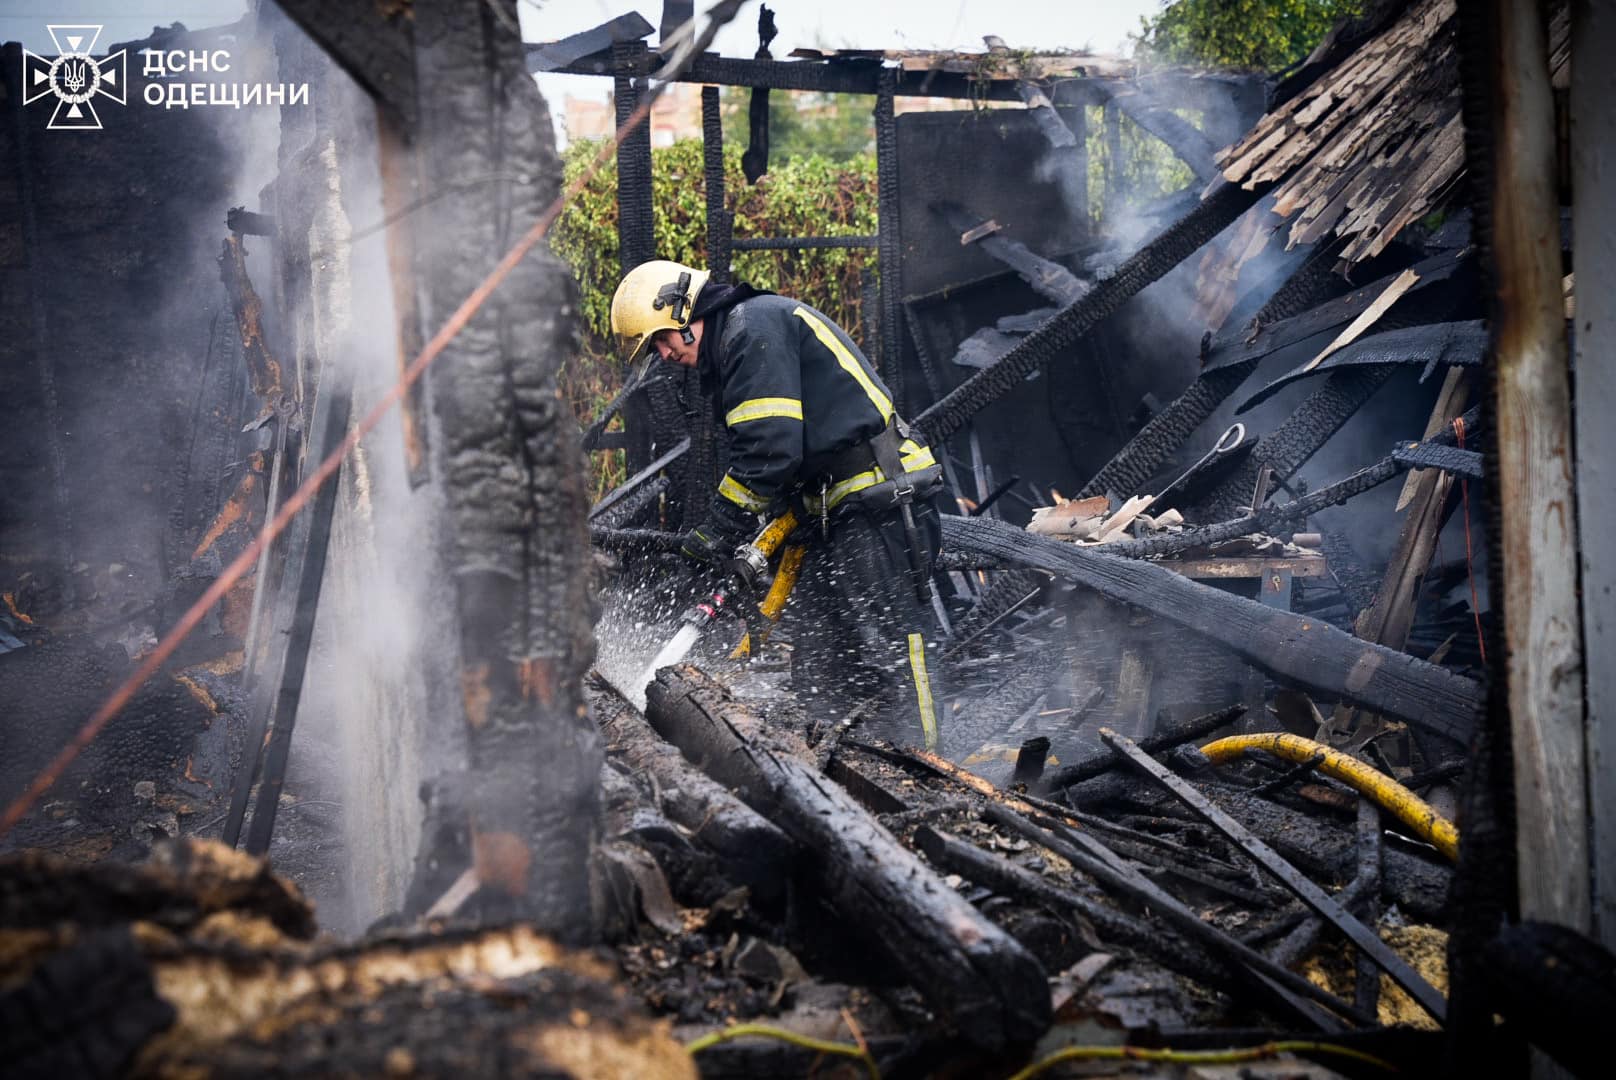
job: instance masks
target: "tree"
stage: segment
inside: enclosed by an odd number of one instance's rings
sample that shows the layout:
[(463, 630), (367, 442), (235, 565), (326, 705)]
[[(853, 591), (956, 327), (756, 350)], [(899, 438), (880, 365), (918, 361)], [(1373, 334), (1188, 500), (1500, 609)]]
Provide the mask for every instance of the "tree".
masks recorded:
[(1134, 38), (1142, 55), (1159, 63), (1255, 70), (1269, 72), (1279, 71), (1304, 58), (1337, 21), (1360, 11), (1359, 0), (1180, 0), (1166, 5), (1156, 18), (1141, 18), (1141, 34)]

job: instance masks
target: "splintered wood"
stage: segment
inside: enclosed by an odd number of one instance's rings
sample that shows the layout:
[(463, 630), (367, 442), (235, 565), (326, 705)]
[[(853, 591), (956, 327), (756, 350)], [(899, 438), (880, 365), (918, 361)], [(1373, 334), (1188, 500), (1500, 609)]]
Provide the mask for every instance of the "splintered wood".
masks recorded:
[[(1292, 221), (1287, 246), (1310, 243), (1334, 233), (1345, 240), (1340, 257), (1351, 264), (1379, 254), (1403, 227), (1430, 212), (1452, 187), (1464, 164), (1454, 0), (1421, 0), (1379, 35), (1358, 49), (1298, 95), (1261, 119), (1245, 137), (1218, 156), (1226, 180), (1249, 187), (1278, 180), (1274, 211)], [(1550, 54), (1558, 76), (1565, 69), (1569, 23), (1562, 8), (1550, 25)]]

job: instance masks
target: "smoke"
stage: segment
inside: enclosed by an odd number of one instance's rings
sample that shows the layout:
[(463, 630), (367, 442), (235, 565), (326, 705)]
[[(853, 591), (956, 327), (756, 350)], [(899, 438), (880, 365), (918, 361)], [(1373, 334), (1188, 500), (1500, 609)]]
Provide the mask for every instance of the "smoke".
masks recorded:
[[(457, 650), (453, 594), (439, 558), (443, 491), (433, 482), (411, 489), (402, 415), (395, 406), (344, 462), (287, 788), (340, 806), (340, 846), (331, 851), (332, 836), (301, 830), (295, 815), (276, 831), (290, 845), (325, 846), (307, 855), (309, 879), (327, 929), (356, 933), (402, 904), (420, 839), (423, 806), (418, 792), (437, 772), (464, 759), (458, 700), (453, 697)], [(306, 397), (303, 404), (310, 466), (324, 449), (314, 444), (322, 387), (350, 383), (355, 419), (369, 411), (398, 378), (400, 344), (388, 270), (385, 231), (369, 229), (384, 218), (374, 106), (356, 86), (288, 26), (279, 35), (282, 77), (289, 80), (316, 64), (324, 67), (316, 87), (320, 121), (309, 130), (283, 123), (271, 204), (284, 240), (305, 250), (280, 253), (295, 266), (307, 266), (307, 291), (283, 306), (292, 323), (281, 335), (295, 345)]]

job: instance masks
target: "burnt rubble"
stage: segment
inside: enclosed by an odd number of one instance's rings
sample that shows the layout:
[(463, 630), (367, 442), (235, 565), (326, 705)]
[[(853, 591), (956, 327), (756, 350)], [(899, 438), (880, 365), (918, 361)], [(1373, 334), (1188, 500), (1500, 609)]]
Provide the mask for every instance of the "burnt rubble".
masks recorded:
[[(151, 353), (184, 358), (130, 415), (108, 420), (81, 376), (100, 361), (69, 301), (128, 334), (136, 320), (94, 290), (0, 292), (24, 364), (0, 365), (0, 388), (38, 406), (43, 438), (9, 433), (6, 463), (40, 513), (0, 533), (0, 792), (10, 804), (0, 858), (0, 1058), (21, 1075), (1016, 1075), (1086, 1059), (1165, 1078), (1279, 1058), (1271, 1076), (1518, 1073), (1529, 1043), (1583, 1076), (1601, 1068), (1587, 1037), (1616, 1000), (1616, 970), (1575, 870), (1599, 876), (1598, 783), (1565, 759), (1564, 730), (1533, 728), (1538, 691), (1560, 709), (1584, 657), (1528, 619), (1539, 603), (1599, 604), (1534, 568), (1524, 536), (1553, 552), (1556, 486), (1575, 481), (1563, 371), (1519, 375), (1531, 334), (1559, 343), (1577, 302), (1568, 243), (1512, 247), (1513, 175), (1476, 120), (1510, 96), (1475, 81), (1513, 39), (1446, 0), (1369, 2), (1283, 79), (1141, 69), (1127, 60), (1067, 53), (805, 50), (775, 61), (767, 7), (752, 60), (703, 51), (740, 4), (722, 3), (694, 50), (648, 44), (651, 23), (633, 12), (557, 43), (522, 45), (510, 4), (325, 5), (285, 0), (211, 36), (160, 30), (159, 48), (238, 46), (263, 76), (313, 84), (322, 107), (277, 118), (274, 169), (229, 208), (251, 139), (216, 123), (174, 160), (131, 162), (136, 186), (171, 184), (217, 218), (151, 217), (185, 241), (184, 304), (128, 286), (127, 306), (184, 313), (148, 332)], [(834, 723), (810, 723), (789, 689), (795, 609), (747, 596), (679, 661), (631, 685), (701, 587), (675, 554), (727, 464), (724, 426), (686, 369), (626, 387), (587, 425), (576, 425), (556, 387), (576, 331), (577, 287), (544, 247), (498, 265), (500, 254), (538, 239), (563, 188), (535, 70), (611, 77), (616, 95), (619, 259), (624, 270), (656, 256), (647, 107), (669, 81), (701, 81), (708, 261), (721, 282), (736, 251), (860, 246), (877, 252), (860, 334), (901, 410), (930, 441), (946, 476), (938, 746), (921, 750), (868, 701)], [(738, 236), (725, 204), (718, 85), (752, 90), (748, 177), (768, 170), (768, 92), (872, 93), (880, 211), (871, 237)], [(5, 133), (19, 166), (0, 194), (28, 217), (0, 269), (55, 277), (63, 256), (40, 238), (63, 209), (39, 187), (65, 151), (30, 139), (20, 105)], [(1087, 162), (1091, 126), (1128, 123), (1173, 152), (1188, 186), (1147, 201)], [(148, 494), (115, 537), (78, 479), (119, 470)], [(1540, 27), (1544, 92), (1571, 80), (1572, 5), (1551, 4)], [(129, 451), (81, 470), (64, 409)], [(618, 451), (628, 478), (590, 508), (583, 454)], [(441, 359), (373, 432), (398, 375)], [(130, 138), (180, 143), (173, 120), (146, 117)], [(959, 111), (899, 113), (904, 97), (960, 99)], [(1520, 455), (1525, 443), (1557, 447), (1564, 476)], [(71, 247), (98, 274), (107, 253)], [(693, 12), (670, 0), (669, 32)]]

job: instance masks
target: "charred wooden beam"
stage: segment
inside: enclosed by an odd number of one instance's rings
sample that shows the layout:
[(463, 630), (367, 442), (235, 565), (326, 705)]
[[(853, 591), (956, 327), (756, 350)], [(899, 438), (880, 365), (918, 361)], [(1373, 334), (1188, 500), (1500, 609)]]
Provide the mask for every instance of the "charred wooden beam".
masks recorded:
[(1483, 456), (1481, 452), (1421, 443), (1411, 443), (1394, 449), (1392, 458), (1400, 464), (1416, 470), (1435, 470), (1454, 476), (1480, 481), (1484, 476)]
[(667, 475), (660, 475), (639, 487), (628, 496), (591, 522), (592, 535), (597, 530), (613, 531), (633, 522), (666, 495), (672, 485)]
[[(1223, 331), (1209, 344), (1204, 362), (1205, 370), (1212, 371), (1258, 361), (1281, 349), (1320, 336), (1320, 348), (1329, 343), (1322, 335), (1335, 332), (1361, 316), (1404, 271), (1384, 276), (1346, 294), (1281, 318), (1260, 314), (1248, 324)], [(1434, 302), (1439, 310), (1445, 310), (1452, 304), (1443, 300), (1449, 291), (1468, 292), (1473, 286), (1469, 248), (1433, 256), (1407, 268), (1417, 279), (1398, 300), (1403, 306), (1429, 312)], [(1395, 309), (1382, 318), (1388, 321), (1398, 317)]]
[(1446, 999), (1395, 952), (1388, 947), (1376, 934), (1264, 842), (1185, 781), (1161, 765), (1125, 736), (1101, 729), (1101, 739), (1127, 757), (1130, 764), (1170, 792), (1247, 855), (1280, 880), (1296, 896), (1335, 927), (1368, 956), (1433, 1017), (1441, 1022), (1446, 1016)]
[(642, 485), (689, 450), (691, 446), (691, 439), (688, 435), (663, 454), (600, 499), (589, 511), (588, 517), (591, 522), (599, 521), (603, 525), (609, 523), (601, 517), (614, 506), (631, 495)]
[[(1343, 479), (1288, 503), (1268, 506), (1230, 521), (1188, 529), (1178, 533), (1110, 543), (1104, 547), (1107, 554), (1136, 558), (1169, 555), (1256, 532), (1266, 532), (1299, 527), (1310, 516), (1322, 509), (1343, 503), (1385, 482), (1409, 467), (1408, 463), (1427, 447), (1451, 445), (1455, 433), (1450, 429), (1419, 445), (1414, 453), (1406, 446), (1399, 447), (1394, 454)], [(1462, 418), (1467, 430), (1474, 431), (1480, 420), (1479, 408), (1471, 408)], [(1372, 584), (1365, 583), (1362, 588), (1366, 594), (1372, 593)], [(1341, 550), (1339, 541), (1334, 541), (1336, 551)]]
[[(330, 481), (318, 489), (304, 530), (299, 530), (300, 549), (283, 579), (282, 609), (290, 614), (280, 678), (270, 719), (268, 744), (262, 747), (263, 768), (258, 797), (248, 829), (245, 851), (260, 856), (268, 851), (288, 763), (293, 731), (302, 694), (331, 537), (331, 531), (340, 484)], [(325, 372), (315, 408), (320, 434), (317, 453), (322, 460), (337, 449), (346, 437), (351, 406), (351, 388), (341, 367)], [(257, 746), (248, 747), (238, 780), (245, 790), (261, 749)], [(232, 804), (232, 821), (239, 829), (240, 821)]]
[(1332, 373), (1281, 425), (1263, 437), (1238, 467), (1213, 491), (1185, 511), (1185, 516), (1195, 521), (1220, 521), (1232, 518), (1247, 508), (1261, 507), (1273, 489), (1275, 480), (1285, 481), (1306, 463), (1394, 374), (1390, 365), (1366, 368), (1349, 368)]
[[(1239, 720), (1247, 712), (1247, 706), (1240, 704), (1205, 714), (1176, 727), (1140, 739), (1137, 745), (1151, 753), (1160, 753), (1209, 736), (1214, 732)], [(1113, 750), (1108, 748), (1084, 759), (1062, 767), (1052, 774), (1043, 787), (1048, 791), (1055, 791), (1109, 772), (1122, 764), (1122, 758)]]
[[(1316, 914), (1299, 915), (1289, 930), (1267, 953), (1274, 961), (1288, 968), (1303, 960), (1318, 945), (1326, 925), (1325, 920)], [(1354, 909), (1379, 888), (1378, 878), (1371, 882), (1359, 876), (1341, 889), (1333, 898), (1345, 909)], [(1360, 1010), (1373, 1013), (1373, 1007), (1366, 1008), (1355, 1001)]]
[(1135, 294), (1173, 269), (1258, 201), (1265, 188), (1250, 191), (1226, 184), (1120, 266), (1114, 275), (1048, 321), (987, 370), (980, 371), (921, 414), (914, 423), (934, 446), (966, 423), (972, 415), (1019, 384), (1030, 373), (1060, 356), (1069, 355), (1076, 343)]
[[(1379, 808), (1373, 800), (1360, 796), (1357, 819), (1357, 846), (1358, 868), (1354, 883), (1364, 883), (1368, 888), (1369, 907), (1364, 915), (1371, 925), (1377, 924), (1381, 914), (1380, 898), (1384, 841)], [(1372, 962), (1360, 954), (1356, 965), (1355, 980), (1355, 1004), (1364, 1012), (1378, 1012), (1380, 977)]]
[[(1017, 93), (1033, 117), (1035, 122), (1053, 148), (1075, 148), (1079, 143), (1072, 130), (1063, 122), (1046, 93), (1036, 82), (1023, 78), (1017, 78), (1015, 82)], [(1007, 58), (1013, 55), (1003, 39), (995, 35), (985, 35), (984, 40), (991, 54)]]
[(1106, 103), (1125, 115), (1139, 127), (1159, 139), (1190, 168), (1199, 183), (1204, 184), (1219, 178), (1221, 174), (1215, 159), (1216, 148), (1203, 132), (1162, 104), (1147, 90), (1136, 82), (1111, 94)]
[[(986, 233), (969, 241), (1012, 269), (1040, 295), (1065, 307), (1079, 301), (1092, 287), (1061, 265), (1035, 253), (1023, 243), (995, 233)], [(961, 244), (967, 243), (966, 238), (982, 221), (959, 205), (947, 202), (933, 205), (932, 210), (944, 219), (949, 228), (961, 234)]]
[(525, 66), (530, 73), (550, 72), (559, 70), (592, 54), (609, 51), (613, 43), (639, 41), (653, 32), (653, 26), (637, 12), (631, 11), (591, 28), (552, 42), (526, 44), (525, 52)]
[[(1227, 786), (1207, 786), (1209, 797), (1292, 863), (1311, 875), (1344, 883), (1352, 881), (1359, 869), (1355, 834), (1319, 815), (1302, 813)], [(1383, 851), (1381, 895), (1414, 917), (1431, 921), (1442, 918), (1449, 905), (1450, 870), (1398, 848), (1388, 847)]]
[[(572, 337), (576, 284), (558, 259), (538, 250), (528, 255), (441, 354), (430, 375), (440, 438), (435, 441), (448, 512), (448, 580), (453, 582), (468, 776), (460, 825), (423, 836), (423, 846), (447, 845), (419, 864), (474, 866), (487, 910), (529, 918), (546, 931), (577, 939), (591, 934), (588, 869), (597, 805), (601, 744), (582, 697), (581, 681), (595, 653), (586, 525), (587, 480), (575, 423), (556, 390), (557, 370)], [(412, 5), (420, 115), (414, 147), (426, 190), (448, 192), (414, 218), (423, 303), (432, 312), (452, 312), (479, 286), (496, 252), (508, 250), (538, 219), (560, 188), (561, 168), (548, 130), (532, 122), (544, 109), (536, 86), (525, 70), (510, 8), (419, 0)], [(531, 184), (463, 185), (466, 176), (514, 172), (535, 178)]]
[(1466, 740), (1482, 698), (1482, 688), (1474, 681), (1393, 650), (1358, 640), (1335, 627), (1213, 589), (1157, 566), (1039, 537), (989, 519), (944, 517), (944, 545), (982, 551), (1032, 569), (1046, 570), (1226, 645), (1245, 660), (1293, 686), (1354, 701), (1459, 742)]
[(754, 895), (766, 903), (779, 898), (795, 858), (793, 842), (778, 828), (695, 767), (670, 744), (661, 738), (638, 712), (625, 704), (604, 722), (603, 729), (611, 741), (612, 751), (651, 782), (659, 806), (669, 819), (688, 829), (694, 842), (716, 854), (731, 879), (752, 889)]
[(1600, 1040), (1589, 1038), (1590, 1032), (1602, 1030), (1616, 1012), (1616, 955), (1570, 928), (1541, 922), (1527, 922), (1503, 927), (1479, 959), (1481, 971), (1495, 996), (1502, 1016), (1577, 1077), (1599, 1076), (1608, 1066)]
[(1078, 891), (1052, 883), (1043, 876), (932, 827), (923, 825), (916, 833), (916, 843), (934, 865), (1007, 896), (1047, 908), (1058, 914), (1074, 914), (1090, 925), (1103, 944), (1125, 948), (1204, 985), (1241, 997), (1250, 992), (1250, 986), (1227, 963), (1208, 954), (1202, 947)]
[[(894, 70), (896, 93), (903, 96), (1005, 101), (1020, 101), (1020, 96), (1012, 82), (1005, 80), (978, 80), (962, 73), (888, 69), (876, 64), (838, 63), (793, 60), (779, 61), (705, 55), (697, 57), (675, 81), (777, 90), (870, 95), (878, 93), (882, 70)], [(566, 74), (611, 75), (621, 72), (646, 75), (663, 65), (662, 56), (653, 51), (625, 66), (608, 52), (600, 51), (570, 62), (555, 70)], [(1082, 91), (1068, 90), (1062, 97), (1077, 96)]]
[(1357, 1020), (1351, 1007), (1201, 919), (1196, 913), (1160, 888), (1086, 832), (1062, 829), (1058, 835), (1043, 823), (1031, 821), (1004, 804), (988, 804), (983, 811), (983, 818), (1055, 853), (1105, 889), (1135, 905), (1143, 905), (1177, 933), (1216, 954), (1245, 974), (1249, 991), (1260, 993), (1280, 1010), (1324, 1031), (1339, 1030), (1343, 1025), (1320, 1006)]
[(1355, 366), (1423, 364), (1427, 375), (1438, 366), (1479, 367), (1487, 344), (1487, 332), (1480, 319), (1458, 322), (1433, 323), (1381, 332), (1360, 339), (1320, 359), (1316, 358), (1268, 383), (1244, 401), (1235, 411), (1238, 415), (1267, 400), (1285, 386), (1318, 372), (1339, 370)]
[(694, 667), (665, 668), (646, 691), (651, 725), (701, 768), (779, 826), (799, 844), (814, 864), (813, 884), (851, 926), (868, 930), (867, 939), (967, 1041), (988, 1050), (1026, 1043), (1045, 1031), (1051, 1019), (1044, 971), (1022, 947), (963, 900), (928, 867), (901, 845), (843, 790), (814, 769), (806, 747), (793, 746)]
[(234, 313), (253, 392), (267, 409), (277, 406), (283, 394), (281, 366), (269, 350), (263, 327), (263, 305), (247, 274), (245, 263), (245, 248), (240, 235), (233, 234), (224, 241), (219, 261), (221, 276)]

